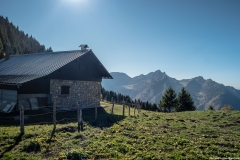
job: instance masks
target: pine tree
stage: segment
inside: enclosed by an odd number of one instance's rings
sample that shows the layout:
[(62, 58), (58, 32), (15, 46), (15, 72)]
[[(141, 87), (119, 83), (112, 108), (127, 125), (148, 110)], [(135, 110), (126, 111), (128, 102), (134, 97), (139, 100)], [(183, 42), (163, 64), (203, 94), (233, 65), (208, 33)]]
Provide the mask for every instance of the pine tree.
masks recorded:
[(190, 94), (186, 91), (184, 87), (180, 90), (182, 91), (178, 94), (177, 101), (177, 105), (175, 111), (179, 111), (177, 112), (184, 111), (191, 111), (196, 110), (196, 108)]
[(0, 53), (3, 53), (4, 51), (4, 49), (3, 44), (1, 38), (0, 41)]
[(50, 46), (49, 48), (49, 52), (53, 52), (52, 48)]
[(209, 110), (214, 110), (213, 106), (211, 104), (208, 109)]
[(151, 110), (150, 109), (149, 105), (148, 100), (145, 105), (147, 110)]
[(164, 94), (162, 98), (159, 103), (159, 106), (162, 110), (167, 111), (168, 109), (168, 112), (171, 112), (172, 109), (175, 108), (176, 104), (176, 94), (174, 90), (173, 91), (172, 87), (169, 87)]
[(154, 111), (158, 110), (158, 108), (156, 104), (154, 103), (151, 108), (152, 111)]

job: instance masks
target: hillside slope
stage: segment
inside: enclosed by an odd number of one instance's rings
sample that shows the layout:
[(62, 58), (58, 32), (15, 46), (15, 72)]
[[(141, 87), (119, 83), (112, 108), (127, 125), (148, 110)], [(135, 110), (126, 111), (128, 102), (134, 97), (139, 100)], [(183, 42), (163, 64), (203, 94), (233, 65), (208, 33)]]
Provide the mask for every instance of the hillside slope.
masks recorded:
[[(27, 122), (31, 123), (39, 119), (48, 124), (27, 124), (25, 127), (25, 135), (19, 135), (19, 126), (6, 125), (1, 126), (0, 143), (0, 159), (95, 159), (187, 159), (214, 159), (218, 157), (228, 157), (235, 158), (240, 156), (240, 136), (239, 132), (240, 128), (240, 112), (236, 111), (230, 111), (226, 112), (220, 111), (198, 111), (171, 113), (152, 112), (143, 110), (135, 115), (131, 107), (131, 116), (122, 117), (122, 106), (115, 104), (114, 115), (110, 114), (112, 109), (111, 104), (101, 103), (107, 107), (98, 109), (98, 118), (96, 122), (94, 119), (94, 110), (83, 110), (84, 130), (78, 133), (77, 128), (77, 118), (76, 111), (63, 112), (57, 113), (57, 119), (58, 123), (54, 133), (52, 122), (52, 114), (39, 115), (38, 118), (30, 116)], [(0, 120), (0, 125), (4, 122)], [(128, 111), (125, 109), (127, 115)]]
[(11, 21), (10, 23), (7, 17), (5, 18), (2, 16), (0, 16), (0, 58), (2, 58), (5, 50), (5, 46), (6, 44), (10, 46), (10, 54), (24, 54), (31, 53), (46, 52), (50, 52), (52, 51), (51, 47), (47, 49), (46, 49), (44, 45), (42, 45), (31, 35), (25, 34), (24, 31), (19, 30), (19, 29), (18, 25), (17, 28)]

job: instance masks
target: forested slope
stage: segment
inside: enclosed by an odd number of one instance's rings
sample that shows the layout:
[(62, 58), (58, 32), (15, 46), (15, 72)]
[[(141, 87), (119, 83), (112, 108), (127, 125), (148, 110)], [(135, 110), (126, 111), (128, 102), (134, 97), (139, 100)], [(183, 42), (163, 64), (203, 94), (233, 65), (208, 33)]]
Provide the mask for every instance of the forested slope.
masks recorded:
[(0, 58), (2, 58), (5, 50), (5, 45), (11, 46), (10, 47), (10, 54), (24, 54), (31, 53), (46, 52), (50, 52), (52, 51), (51, 47), (50, 47), (46, 49), (44, 45), (42, 45), (31, 35), (25, 34), (24, 31), (20, 30), (19, 31), (19, 27), (14, 25), (11, 21), (10, 23), (7, 17), (5, 18), (2, 16), (0, 16)]

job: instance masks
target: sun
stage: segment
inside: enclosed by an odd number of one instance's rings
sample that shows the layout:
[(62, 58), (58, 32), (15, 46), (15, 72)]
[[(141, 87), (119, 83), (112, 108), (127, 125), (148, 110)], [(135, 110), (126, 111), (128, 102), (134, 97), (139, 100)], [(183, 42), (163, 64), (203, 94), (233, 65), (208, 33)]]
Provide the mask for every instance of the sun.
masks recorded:
[(74, 5), (82, 5), (87, 3), (87, 0), (62, 0), (65, 4)]
[(61, 0), (59, 4), (60, 6), (66, 9), (66, 8), (70, 9), (69, 11), (76, 13), (82, 12), (82, 10), (87, 8), (91, 5), (89, 5), (89, 0)]
[(85, 1), (87, 0), (64, 0), (71, 3), (80, 3)]

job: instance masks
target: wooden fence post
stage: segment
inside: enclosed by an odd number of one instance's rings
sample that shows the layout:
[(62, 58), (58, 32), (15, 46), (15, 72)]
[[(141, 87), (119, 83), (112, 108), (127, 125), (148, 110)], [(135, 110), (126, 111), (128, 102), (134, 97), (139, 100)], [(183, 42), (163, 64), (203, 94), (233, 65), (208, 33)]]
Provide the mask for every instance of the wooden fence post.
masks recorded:
[(83, 125), (82, 112), (82, 105), (80, 104), (79, 106), (78, 103), (76, 103), (77, 105), (77, 113), (78, 117), (77, 115), (78, 123), (78, 132), (80, 132), (80, 130), (83, 131)]
[(135, 116), (136, 106), (136, 102), (134, 105), (134, 118)]
[(95, 120), (97, 120), (97, 106), (95, 106)]
[(77, 114), (78, 128), (78, 132), (80, 132), (80, 107), (76, 101), (77, 110)]
[(126, 115), (125, 114), (125, 105), (124, 96), (123, 98), (123, 102), (122, 100), (123, 106), (122, 116)]
[(56, 99), (54, 96), (53, 101), (53, 119), (54, 131), (56, 128)]
[(82, 105), (80, 105), (80, 123), (81, 131), (83, 131), (83, 124), (82, 111)]
[(128, 116), (130, 116), (130, 107), (133, 107), (132, 103), (130, 103), (128, 109)]
[(24, 108), (22, 103), (20, 110), (20, 133), (23, 134), (24, 134)]
[(112, 107), (111, 114), (115, 113), (114, 112), (114, 101), (112, 96)]
[(138, 114), (141, 113), (141, 104), (138, 103)]

